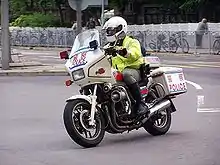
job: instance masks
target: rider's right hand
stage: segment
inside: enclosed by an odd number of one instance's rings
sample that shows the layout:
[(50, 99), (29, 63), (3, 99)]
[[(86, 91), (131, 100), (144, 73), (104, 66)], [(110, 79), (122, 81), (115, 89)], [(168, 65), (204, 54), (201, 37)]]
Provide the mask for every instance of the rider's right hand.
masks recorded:
[(105, 49), (105, 54), (112, 55), (113, 57), (117, 56), (117, 50), (115, 50), (115, 49), (111, 47), (112, 48), (109, 48)]

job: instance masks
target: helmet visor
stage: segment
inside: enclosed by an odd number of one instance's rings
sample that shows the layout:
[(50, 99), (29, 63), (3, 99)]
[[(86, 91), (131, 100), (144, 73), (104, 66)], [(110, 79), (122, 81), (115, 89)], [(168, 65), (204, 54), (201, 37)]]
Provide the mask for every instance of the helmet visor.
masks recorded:
[(106, 30), (107, 37), (108, 36), (112, 36), (116, 34), (118, 32), (122, 30), (122, 25), (117, 26), (119, 27), (108, 27)]

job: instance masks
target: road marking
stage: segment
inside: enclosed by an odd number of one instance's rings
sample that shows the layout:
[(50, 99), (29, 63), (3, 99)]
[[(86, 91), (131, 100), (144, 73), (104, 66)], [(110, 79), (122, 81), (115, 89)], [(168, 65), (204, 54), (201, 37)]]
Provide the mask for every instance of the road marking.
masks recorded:
[(218, 68), (220, 67), (220, 63), (218, 62), (209, 63), (205, 63), (197, 62), (199, 63), (189, 62), (191, 63), (183, 64), (164, 64), (163, 66), (177, 67), (188, 68), (203, 68), (201, 67), (210, 68)]
[(213, 62), (201, 61), (197, 61), (195, 62), (191, 62), (189, 63), (196, 64), (215, 64), (219, 65), (220, 63), (220, 62)]
[(198, 90), (202, 90), (203, 88), (198, 84), (191, 81), (186, 80), (186, 82), (190, 84), (196, 88)]
[[(205, 96), (203, 95), (197, 95), (197, 112), (202, 113), (220, 113), (220, 108), (207, 108), (201, 106), (204, 106), (205, 102)], [(191, 81), (186, 80), (186, 82), (190, 84), (196, 88), (196, 90), (202, 90), (203, 88), (198, 84)]]
[[(203, 95), (197, 95), (197, 112), (200, 113), (220, 113), (220, 108), (207, 108), (203, 107), (205, 103), (205, 96)], [(201, 90), (203, 89), (199, 84), (186, 80), (186, 82), (194, 86), (197, 90)]]
[(46, 58), (50, 59), (48, 58), (60, 59), (60, 57), (56, 56), (39, 56), (45, 58)]
[(220, 108), (197, 108), (197, 112), (202, 113), (219, 113), (220, 112)]
[(203, 106), (205, 101), (204, 100), (204, 95), (197, 95), (197, 106), (198, 108), (202, 106), (202, 104)]
[(190, 66), (184, 65), (180, 65), (166, 64), (161, 65), (164, 66), (175, 67), (188, 68), (201, 68), (197, 66)]
[(201, 64), (191, 64), (191, 65), (199, 67), (204, 67), (215, 68), (219, 68), (220, 66), (219, 65), (215, 65)]

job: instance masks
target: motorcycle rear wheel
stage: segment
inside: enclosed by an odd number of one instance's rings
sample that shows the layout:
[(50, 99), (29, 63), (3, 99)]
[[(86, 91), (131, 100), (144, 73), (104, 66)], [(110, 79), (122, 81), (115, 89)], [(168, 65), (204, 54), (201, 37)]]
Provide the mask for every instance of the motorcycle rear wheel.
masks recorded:
[[(93, 127), (89, 125), (90, 112), (91, 106), (87, 101), (81, 99), (77, 99), (77, 100), (70, 101), (66, 104), (63, 115), (64, 124), (67, 132), (73, 141), (74, 141), (78, 144), (86, 148), (93, 147), (97, 146), (102, 140), (104, 138), (105, 130), (105, 122), (103, 117), (101, 113), (96, 113), (95, 116), (95, 126)], [(95, 130), (93, 135), (92, 135), (91, 131)]]
[[(146, 131), (150, 134), (154, 136), (157, 136), (166, 134), (170, 128), (171, 124), (171, 107), (168, 108), (152, 116), (143, 126)], [(152, 96), (155, 97), (153, 98), (158, 97), (156, 90), (152, 90)]]
[(152, 116), (144, 125), (145, 126), (143, 126), (146, 131), (150, 134), (154, 136), (157, 136), (166, 134), (170, 128), (171, 124), (171, 113), (169, 109), (169, 108), (161, 112), (165, 113), (162, 115), (164, 119), (159, 118), (161, 119), (160, 120), (163, 122), (159, 122), (158, 123), (159, 119), (156, 115)]

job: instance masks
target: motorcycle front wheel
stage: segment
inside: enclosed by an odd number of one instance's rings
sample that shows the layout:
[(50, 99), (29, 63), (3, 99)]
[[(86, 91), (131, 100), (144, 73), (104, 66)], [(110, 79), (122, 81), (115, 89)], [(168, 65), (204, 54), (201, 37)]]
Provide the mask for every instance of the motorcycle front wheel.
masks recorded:
[(73, 141), (82, 146), (87, 148), (96, 146), (101, 142), (104, 137), (105, 131), (105, 122), (103, 117), (101, 113), (95, 113), (95, 124), (96, 125), (92, 126), (89, 125), (90, 113), (91, 106), (88, 102), (84, 100), (79, 99), (77, 100), (69, 101), (66, 105), (64, 110), (63, 117), (65, 127), (67, 131), (67, 132)]

